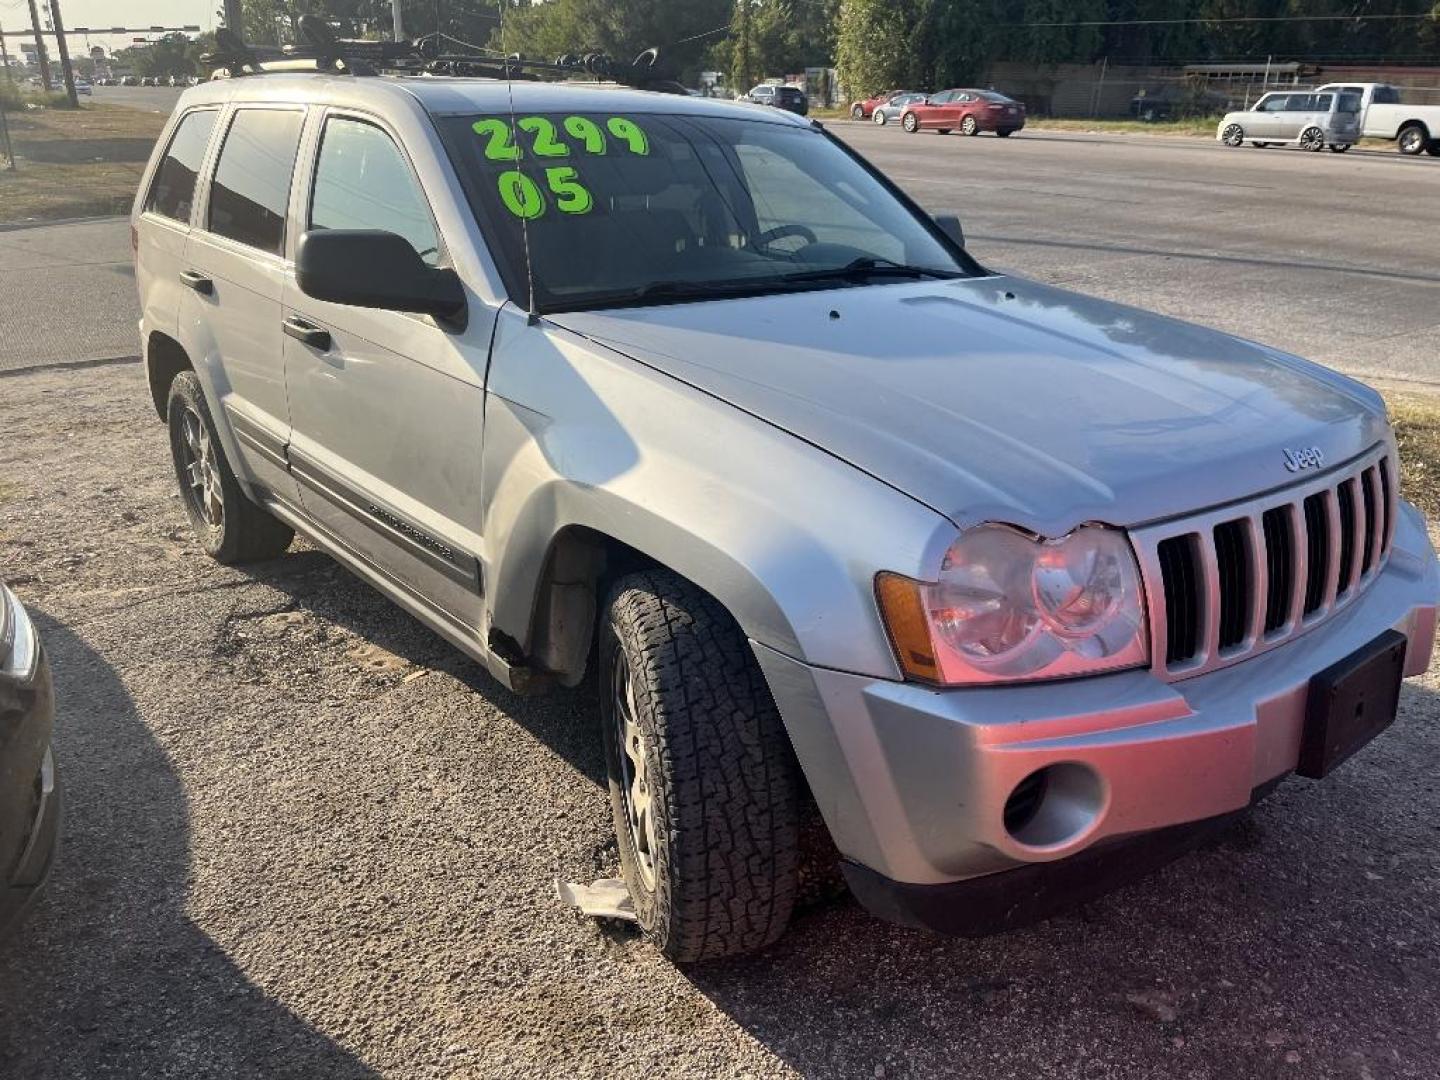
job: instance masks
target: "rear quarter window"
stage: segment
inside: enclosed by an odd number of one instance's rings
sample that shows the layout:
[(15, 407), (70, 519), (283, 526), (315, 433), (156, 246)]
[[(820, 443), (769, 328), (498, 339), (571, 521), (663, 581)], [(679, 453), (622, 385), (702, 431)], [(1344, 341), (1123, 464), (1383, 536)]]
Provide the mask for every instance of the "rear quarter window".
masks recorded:
[(179, 123), (152, 182), (146, 208), (155, 213), (188, 224), (191, 216), (197, 178), (218, 114), (215, 109), (190, 112)]

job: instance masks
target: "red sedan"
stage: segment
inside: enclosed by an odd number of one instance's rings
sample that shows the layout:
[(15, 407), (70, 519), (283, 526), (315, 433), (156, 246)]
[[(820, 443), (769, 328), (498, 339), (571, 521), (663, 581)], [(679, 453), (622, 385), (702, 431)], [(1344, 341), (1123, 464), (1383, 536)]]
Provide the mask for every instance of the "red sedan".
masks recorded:
[(991, 131), (1003, 138), (1024, 127), (1026, 115), (1023, 105), (993, 90), (952, 89), (928, 96), (926, 102), (909, 104), (901, 117), (901, 125), (906, 132), (913, 133), (926, 129), (934, 129), (944, 134), (956, 129), (965, 135), (977, 135), (983, 131)]
[(879, 94), (852, 104), (850, 111), (851, 118), (857, 120), (870, 119), (876, 108), (887, 104), (894, 98), (908, 92), (903, 90), (896, 90)]

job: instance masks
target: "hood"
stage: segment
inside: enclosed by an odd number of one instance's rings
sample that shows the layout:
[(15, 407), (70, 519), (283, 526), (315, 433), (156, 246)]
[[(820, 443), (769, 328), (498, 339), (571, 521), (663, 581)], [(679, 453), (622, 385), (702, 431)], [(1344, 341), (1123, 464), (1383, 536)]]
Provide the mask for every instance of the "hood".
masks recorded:
[(1285, 485), (1298, 477), (1287, 471), (1285, 449), (1317, 447), (1327, 465), (1340, 463), (1388, 437), (1383, 407), (1375, 392), (1326, 369), (1219, 332), (1008, 276), (905, 283), (657, 307), (556, 314), (550, 320), (722, 399), (843, 459), (962, 525), (1002, 520), (1053, 537), (1089, 520), (1127, 526), (1174, 516)]

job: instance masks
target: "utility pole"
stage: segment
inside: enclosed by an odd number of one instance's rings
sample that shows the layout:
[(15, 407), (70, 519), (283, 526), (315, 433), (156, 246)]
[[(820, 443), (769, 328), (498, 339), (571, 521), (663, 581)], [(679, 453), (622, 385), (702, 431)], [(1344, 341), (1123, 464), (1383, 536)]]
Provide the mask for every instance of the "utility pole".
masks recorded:
[(50, 0), (50, 10), (60, 59), (63, 80), (69, 102), (71, 108), (78, 108), (79, 105), (64, 27), (59, 6), (59, 0)]
[[(8, 126), (8, 121), (3, 97), (0, 97), (0, 141), (3, 141), (4, 149), (8, 162), (8, 169), (12, 171), (16, 170), (16, 164)], [(0, 28), (0, 61), (3, 61), (6, 82), (10, 84), (14, 80), (11, 74), (8, 50), (5, 44), (3, 28)]]
[(242, 7), (242, 0), (224, 0), (223, 7), (224, 20), (227, 28), (243, 39), (244, 35), (244, 23)]
[(401, 0), (391, 0), (393, 31), (393, 37), (396, 42), (401, 42), (405, 40), (402, 23), (401, 8)]
[(51, 88), (51, 84), (48, 61), (37, 7), (36, 0), (29, 0), (29, 8), (37, 51), (37, 60), (40, 70), (43, 89), (48, 93)]

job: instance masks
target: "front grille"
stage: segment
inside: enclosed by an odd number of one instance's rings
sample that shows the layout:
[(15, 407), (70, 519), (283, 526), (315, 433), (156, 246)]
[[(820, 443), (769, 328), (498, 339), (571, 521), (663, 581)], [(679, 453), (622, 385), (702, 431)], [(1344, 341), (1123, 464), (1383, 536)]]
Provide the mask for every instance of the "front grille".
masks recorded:
[(1146, 580), (1156, 669), (1176, 677), (1193, 675), (1238, 661), (1279, 644), (1323, 620), (1361, 593), (1380, 571), (1390, 550), (1396, 510), (1392, 459), (1378, 449), (1350, 465), (1304, 483), (1236, 505), (1133, 532)]

